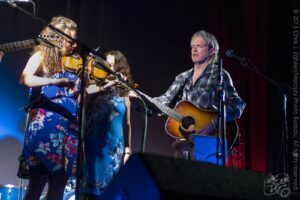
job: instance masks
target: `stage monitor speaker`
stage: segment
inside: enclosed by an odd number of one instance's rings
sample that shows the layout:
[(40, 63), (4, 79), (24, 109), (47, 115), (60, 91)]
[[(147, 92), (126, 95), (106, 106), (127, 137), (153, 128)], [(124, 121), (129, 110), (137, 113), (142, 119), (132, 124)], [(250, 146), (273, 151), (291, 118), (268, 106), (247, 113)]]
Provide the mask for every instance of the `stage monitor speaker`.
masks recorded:
[(156, 155), (146, 154), (133, 154), (125, 165), (121, 167), (120, 171), (114, 178), (102, 196), (102, 199), (107, 200), (157, 200), (164, 199), (171, 200), (206, 199), (276, 199), (280, 199), (279, 195), (266, 196), (264, 193), (264, 186), (265, 182), (270, 176), (266, 173), (257, 173), (246, 170), (240, 170), (217, 166), (210, 163), (204, 163), (197, 161), (191, 161)]

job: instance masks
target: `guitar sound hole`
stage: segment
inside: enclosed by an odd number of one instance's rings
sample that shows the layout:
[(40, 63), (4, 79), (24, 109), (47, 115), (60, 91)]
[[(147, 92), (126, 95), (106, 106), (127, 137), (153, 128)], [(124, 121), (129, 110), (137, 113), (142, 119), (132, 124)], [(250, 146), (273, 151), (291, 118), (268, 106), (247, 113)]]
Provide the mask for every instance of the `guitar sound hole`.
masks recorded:
[(183, 128), (185, 129), (189, 129), (192, 127), (190, 126), (195, 127), (193, 125), (195, 125), (195, 121), (192, 117), (188, 116), (187, 116), (183, 118), (181, 122)]

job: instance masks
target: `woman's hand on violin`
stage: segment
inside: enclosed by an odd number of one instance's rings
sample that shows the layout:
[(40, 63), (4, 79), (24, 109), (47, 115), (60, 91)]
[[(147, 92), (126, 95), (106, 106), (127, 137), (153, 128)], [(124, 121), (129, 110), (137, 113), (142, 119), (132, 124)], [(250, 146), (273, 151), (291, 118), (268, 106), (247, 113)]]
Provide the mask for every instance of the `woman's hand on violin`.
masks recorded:
[(126, 81), (129, 79), (124, 75), (122, 73), (118, 73), (119, 76), (120, 74), (120, 77)]
[(62, 78), (58, 79), (53, 79), (52, 84), (55, 85), (59, 86), (66, 87), (70, 86), (70, 83), (69, 79), (65, 78)]
[(89, 85), (86, 89), (87, 94), (91, 94), (96, 93), (100, 91), (100, 87), (95, 84), (90, 84), (92, 85)]
[(107, 82), (106, 83), (103, 87), (104, 90), (118, 83), (119, 82), (115, 79), (116, 80), (110, 80)]
[(86, 86), (86, 90), (87, 94), (91, 94), (104, 91), (114, 85), (117, 84), (118, 81), (114, 80), (111, 80), (107, 82), (102, 86), (99, 86), (95, 84), (90, 84), (87, 88)]

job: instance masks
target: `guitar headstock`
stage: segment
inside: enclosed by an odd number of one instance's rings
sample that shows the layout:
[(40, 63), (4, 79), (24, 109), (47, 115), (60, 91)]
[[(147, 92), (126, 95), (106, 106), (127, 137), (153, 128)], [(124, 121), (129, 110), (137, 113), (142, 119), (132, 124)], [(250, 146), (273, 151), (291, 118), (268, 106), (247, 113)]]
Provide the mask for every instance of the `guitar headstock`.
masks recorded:
[(44, 44), (49, 45), (53, 47), (62, 48), (63, 44), (63, 38), (58, 35), (57, 34), (53, 35), (40, 34), (38, 37), (38, 39), (40, 39), (42, 43), (46, 43)]

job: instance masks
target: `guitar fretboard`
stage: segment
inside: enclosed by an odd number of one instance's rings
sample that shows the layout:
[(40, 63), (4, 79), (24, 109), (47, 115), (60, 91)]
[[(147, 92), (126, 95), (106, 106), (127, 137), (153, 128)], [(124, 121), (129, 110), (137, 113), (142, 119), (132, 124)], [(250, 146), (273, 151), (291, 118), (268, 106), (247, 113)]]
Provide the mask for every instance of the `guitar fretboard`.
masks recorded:
[(36, 45), (38, 44), (38, 40), (36, 39), (29, 39), (31, 40), (27, 40), (14, 42), (4, 44), (0, 44), (0, 50), (6, 53), (11, 52), (17, 51), (25, 49), (31, 48)]

